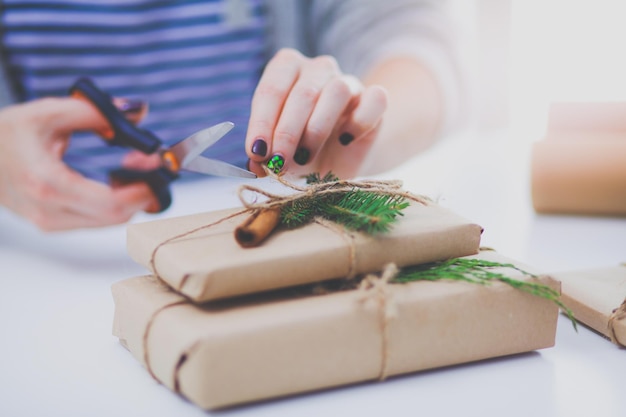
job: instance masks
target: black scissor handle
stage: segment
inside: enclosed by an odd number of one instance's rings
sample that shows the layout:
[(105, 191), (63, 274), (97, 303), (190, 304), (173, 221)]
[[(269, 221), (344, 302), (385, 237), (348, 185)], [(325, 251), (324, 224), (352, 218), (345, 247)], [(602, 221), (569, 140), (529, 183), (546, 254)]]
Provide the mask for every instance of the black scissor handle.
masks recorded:
[(167, 209), (171, 204), (172, 198), (169, 186), (172, 181), (178, 178), (177, 174), (165, 168), (160, 168), (148, 171), (144, 171), (120, 168), (113, 170), (109, 173), (112, 183), (117, 184), (127, 184), (137, 182), (146, 182), (157, 199), (159, 204), (159, 208), (157, 212), (161, 212)]
[(151, 154), (156, 152), (161, 145), (161, 140), (148, 130), (141, 129), (137, 127), (123, 116), (113, 104), (111, 96), (98, 88), (91, 79), (83, 77), (78, 79), (70, 88), (70, 94), (75, 97), (86, 99), (95, 105), (96, 107), (108, 121), (113, 134), (111, 137), (103, 136), (110, 145), (122, 146), (136, 149), (146, 154)]

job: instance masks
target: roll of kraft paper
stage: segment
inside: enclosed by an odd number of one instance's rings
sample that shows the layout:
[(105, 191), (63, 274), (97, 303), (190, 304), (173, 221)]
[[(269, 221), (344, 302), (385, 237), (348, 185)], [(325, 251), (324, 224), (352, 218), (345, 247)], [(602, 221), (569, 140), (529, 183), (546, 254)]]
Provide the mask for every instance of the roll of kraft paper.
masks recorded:
[(604, 103), (556, 103), (551, 106), (548, 121), (548, 129), (544, 140), (534, 144), (532, 156), (532, 198), (536, 212), (549, 213), (599, 215), (626, 215), (626, 103), (616, 102)]
[(608, 139), (588, 140), (576, 140), (550, 139), (535, 143), (532, 158), (532, 197), (535, 211), (545, 213), (584, 214), (591, 215), (626, 215), (626, 134), (623, 140)]

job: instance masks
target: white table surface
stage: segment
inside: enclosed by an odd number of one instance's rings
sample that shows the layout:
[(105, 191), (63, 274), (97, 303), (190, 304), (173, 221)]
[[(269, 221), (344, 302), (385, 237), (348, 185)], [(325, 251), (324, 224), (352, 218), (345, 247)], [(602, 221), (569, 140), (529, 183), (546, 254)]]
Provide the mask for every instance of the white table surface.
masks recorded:
[[(0, 416), (205, 416), (209, 414), (228, 416), (308, 416), (451, 415), (474, 416), (626, 416), (626, 394), (623, 387), (626, 368), (626, 352), (584, 327), (576, 334), (565, 317), (560, 316), (555, 347), (536, 352), (392, 378), (382, 383), (368, 383), (261, 403), (208, 414), (156, 383), (111, 334), (114, 304), (109, 289), (114, 282), (147, 272), (125, 254), (125, 226), (45, 235), (7, 211), (0, 209), (0, 330)], [(483, 245), (495, 248), (503, 254), (550, 272), (615, 265), (626, 260), (626, 219), (536, 215), (530, 203), (528, 171), (529, 146), (513, 140), (510, 134), (500, 133), (470, 140), (445, 142), (381, 177), (404, 179), (406, 189), (436, 198), (441, 204), (484, 226)], [(168, 217), (237, 205), (238, 180), (211, 179), (195, 183), (175, 184), (173, 208), (158, 216)], [(148, 221), (156, 216), (140, 215), (133, 222)]]

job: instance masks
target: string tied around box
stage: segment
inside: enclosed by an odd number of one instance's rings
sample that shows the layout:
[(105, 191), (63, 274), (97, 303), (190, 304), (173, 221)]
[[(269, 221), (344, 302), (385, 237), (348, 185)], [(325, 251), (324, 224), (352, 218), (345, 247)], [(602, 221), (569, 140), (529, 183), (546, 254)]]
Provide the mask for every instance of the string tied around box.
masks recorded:
[[(407, 205), (409, 200), (425, 205), (431, 203), (427, 197), (412, 194), (402, 189), (402, 182), (398, 180), (340, 180), (329, 173), (321, 179), (316, 173), (307, 177), (307, 185), (301, 186), (286, 180), (283, 176), (266, 170), (268, 175), (294, 192), (286, 195), (275, 194), (255, 186), (244, 184), (239, 188), (238, 195), (244, 208), (216, 221), (199, 226), (171, 237), (161, 242), (153, 249), (150, 259), (150, 266), (156, 277), (162, 281), (156, 265), (157, 252), (164, 246), (242, 215), (249, 215), (234, 231), (236, 241), (244, 248), (258, 246), (279, 226), (292, 228), (311, 222), (319, 224), (339, 234), (348, 241), (350, 256), (348, 278), (353, 278), (357, 270), (353, 231), (363, 231), (370, 234), (385, 233)], [(187, 275), (180, 281), (178, 292), (185, 285)], [(258, 196), (265, 197), (264, 201), (258, 201)], [(250, 194), (254, 195), (252, 199), (245, 198)]]
[[(400, 270), (394, 263), (389, 263), (378, 273), (369, 274), (363, 277), (355, 287), (338, 288), (334, 291), (352, 290), (358, 293), (356, 300), (360, 303), (371, 301), (375, 303), (375, 310), (378, 323), (377, 332), (380, 337), (380, 365), (377, 380), (384, 381), (388, 376), (389, 364), (391, 360), (391, 355), (389, 327), (389, 322), (398, 315), (397, 307), (393, 299), (390, 289), (393, 280), (398, 274)], [(156, 374), (152, 366), (151, 354), (149, 341), (152, 330), (158, 317), (173, 308), (189, 305), (189, 300), (181, 299), (166, 304), (155, 310), (148, 319), (142, 337), (143, 362), (150, 376), (160, 383), (164, 383)], [(194, 356), (204, 341), (201, 337), (178, 353), (178, 357), (171, 375), (170, 385), (174, 392), (182, 394), (179, 379), (180, 370), (190, 357)], [(312, 286), (311, 291), (307, 296), (318, 296), (329, 293), (316, 294)]]
[[(392, 346), (391, 321), (399, 315), (398, 304), (394, 298), (392, 287), (404, 283), (422, 281), (457, 281), (485, 285), (499, 281), (512, 287), (555, 303), (565, 311), (576, 328), (573, 316), (557, 297), (559, 292), (542, 283), (534, 282), (538, 277), (511, 264), (471, 258), (458, 258), (449, 260), (399, 269), (395, 264), (389, 263), (379, 273), (367, 275), (358, 280), (322, 283), (308, 287), (308, 291), (300, 294), (294, 293), (295, 297), (318, 296), (339, 291), (356, 291), (355, 300), (360, 303), (375, 302), (375, 315), (372, 320), (377, 320), (377, 326), (373, 327), (380, 338), (380, 363), (377, 379), (381, 381), (386, 379), (392, 366)], [(151, 332), (157, 317), (172, 308), (189, 305), (189, 300), (181, 299), (162, 306), (153, 312), (146, 325), (143, 335), (143, 357), (146, 368), (152, 377), (161, 382), (152, 369), (149, 341)], [(180, 393), (179, 377), (181, 369), (202, 345), (204, 339), (200, 338), (179, 353), (173, 370), (171, 385), (175, 392)], [(498, 272), (489, 272), (495, 268), (507, 268), (518, 272), (531, 278), (530, 281), (515, 279)], [(626, 308), (626, 301), (621, 307)], [(623, 317), (616, 314), (616, 319)], [(316, 288), (320, 285), (326, 288)]]
[[(280, 224), (288, 228), (299, 226), (308, 222), (319, 222), (320, 218), (340, 223), (346, 219), (341, 215), (360, 217), (364, 221), (359, 228), (355, 217), (352, 223), (344, 224), (344, 226), (374, 234), (388, 230), (388, 226), (408, 204), (403, 203), (405, 199), (424, 204), (431, 202), (428, 198), (412, 194), (402, 189), (402, 182), (398, 180), (342, 180), (329, 173), (324, 177), (314, 174), (307, 176), (307, 185), (301, 186), (286, 180), (283, 175), (278, 175), (266, 170), (270, 176), (295, 193), (284, 195), (278, 195), (248, 184), (241, 186), (239, 190), (239, 197), (245, 208), (252, 210), (251, 216), (235, 230), (235, 238), (242, 247), (257, 246)], [(365, 213), (355, 210), (358, 203), (371, 203), (373, 209), (376, 205), (380, 210), (370, 217), (371, 223), (367, 224)], [(251, 202), (245, 197), (249, 192), (255, 197)], [(266, 197), (264, 201), (257, 201), (258, 196)]]
[(626, 345), (619, 340), (618, 339), (615, 329), (616, 322), (622, 320), (626, 318), (626, 297), (621, 305), (613, 310), (610, 316), (607, 324), (608, 332), (609, 337), (612, 342), (621, 347), (626, 348)]
[(396, 304), (394, 303), (389, 290), (390, 282), (395, 278), (399, 271), (398, 267), (393, 263), (389, 263), (383, 269), (380, 275), (373, 274), (369, 274), (362, 279), (358, 287), (358, 291), (361, 291), (363, 295), (359, 300), (364, 302), (370, 299), (374, 298), (377, 303), (377, 309), (381, 339), (381, 362), (378, 380), (382, 381), (386, 379), (388, 375), (388, 365), (390, 361), (390, 348), (389, 321), (396, 317), (398, 313)]

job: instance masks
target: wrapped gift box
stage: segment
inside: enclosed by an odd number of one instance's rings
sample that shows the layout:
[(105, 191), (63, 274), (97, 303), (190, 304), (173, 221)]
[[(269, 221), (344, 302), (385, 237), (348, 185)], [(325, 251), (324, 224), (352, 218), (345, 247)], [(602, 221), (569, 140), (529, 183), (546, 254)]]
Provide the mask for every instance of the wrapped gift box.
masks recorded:
[(576, 319), (608, 338), (621, 347), (626, 347), (626, 265), (597, 269), (565, 272), (554, 274), (555, 278), (562, 280), (562, 300), (573, 312)]
[[(379, 379), (383, 377), (524, 352), (554, 346), (558, 309), (551, 301), (519, 291), (499, 282), (487, 286), (455, 281), (421, 282), (375, 286), (369, 289), (350, 290), (305, 296), (291, 289), (196, 305), (149, 275), (118, 282), (113, 287), (115, 306), (114, 334), (159, 381), (203, 408), (212, 409), (364, 381)], [(512, 262), (494, 252), (482, 252), (479, 257), (498, 262)], [(500, 272), (521, 280), (530, 278), (507, 267)], [(558, 290), (558, 282), (543, 276), (541, 282)]]
[(342, 228), (313, 223), (297, 229), (276, 231), (260, 247), (242, 248), (234, 240), (234, 230), (246, 217), (236, 216), (213, 226), (196, 229), (225, 218), (239, 210), (226, 210), (129, 225), (127, 237), (128, 251), (134, 260), (150, 269), (172, 288), (198, 302), (349, 276), (351, 272), (362, 273), (379, 270), (390, 261), (400, 266), (425, 263), (478, 253), (482, 228), (433, 203), (425, 205), (415, 203), (408, 207), (389, 233), (373, 237), (360, 233), (346, 233)]

